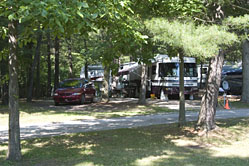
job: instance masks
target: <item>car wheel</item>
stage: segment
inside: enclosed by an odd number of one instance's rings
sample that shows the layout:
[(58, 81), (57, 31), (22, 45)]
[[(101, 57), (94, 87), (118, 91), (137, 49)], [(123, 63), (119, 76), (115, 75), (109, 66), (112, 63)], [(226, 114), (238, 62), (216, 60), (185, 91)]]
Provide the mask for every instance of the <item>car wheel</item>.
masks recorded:
[(85, 94), (82, 94), (80, 102), (80, 104), (84, 104), (85, 102)]
[(55, 104), (54, 102), (55, 106), (59, 106), (59, 102), (55, 102)]

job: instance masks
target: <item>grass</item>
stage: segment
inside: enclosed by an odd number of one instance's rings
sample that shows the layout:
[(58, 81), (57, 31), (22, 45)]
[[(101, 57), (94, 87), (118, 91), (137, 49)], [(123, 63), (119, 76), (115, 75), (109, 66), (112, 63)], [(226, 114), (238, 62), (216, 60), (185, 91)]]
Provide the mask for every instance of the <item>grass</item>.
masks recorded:
[(23, 156), (21, 161), (17, 162), (9, 162), (4, 159), (7, 152), (7, 144), (0, 145), (0, 165), (3, 166), (88, 166), (166, 166), (200, 166), (198, 165), (207, 166), (213, 165), (232, 166), (236, 165), (245, 166), (249, 165), (249, 153), (248, 149), (249, 143), (249, 118), (242, 118), (238, 119), (222, 120), (218, 121), (219, 129), (212, 132), (207, 136), (199, 136), (193, 129), (193, 123), (189, 123), (185, 128), (178, 128), (176, 124), (164, 125), (159, 125), (147, 127), (142, 127), (130, 129), (123, 129), (75, 134), (38, 139), (33, 139), (22, 141), (22, 152)]
[[(245, 103), (240, 101), (240, 97), (238, 96), (231, 96), (233, 97), (228, 97), (229, 108), (230, 107), (232, 109), (249, 109), (249, 103)], [(224, 108), (224, 98), (223, 96), (219, 96), (218, 101), (218, 107), (220, 108)]]

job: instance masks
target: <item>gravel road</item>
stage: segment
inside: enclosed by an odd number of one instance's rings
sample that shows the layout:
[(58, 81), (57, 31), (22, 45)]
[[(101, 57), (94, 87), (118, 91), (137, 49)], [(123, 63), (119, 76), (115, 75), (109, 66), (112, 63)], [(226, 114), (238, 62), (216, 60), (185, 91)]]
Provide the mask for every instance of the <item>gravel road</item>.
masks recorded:
[[(91, 119), (85, 120), (69, 121), (57, 123), (42, 124), (38, 125), (25, 126), (21, 126), (21, 139), (35, 138), (40, 137), (46, 137), (58, 135), (62, 135), (72, 133), (76, 133), (92, 131), (107, 130), (123, 128), (128, 128), (153, 125), (162, 124), (176, 123), (178, 120), (178, 113), (162, 113), (164, 114), (159, 114), (140, 116), (125, 117), (105, 119)], [(217, 110), (216, 119), (222, 119), (242, 117), (249, 117), (249, 109), (238, 109), (234, 110), (232, 109), (230, 110)], [(0, 143), (6, 142), (8, 139), (8, 129), (2, 127), (0, 130)], [(198, 112), (187, 112), (186, 117), (187, 121), (193, 121), (197, 120)]]

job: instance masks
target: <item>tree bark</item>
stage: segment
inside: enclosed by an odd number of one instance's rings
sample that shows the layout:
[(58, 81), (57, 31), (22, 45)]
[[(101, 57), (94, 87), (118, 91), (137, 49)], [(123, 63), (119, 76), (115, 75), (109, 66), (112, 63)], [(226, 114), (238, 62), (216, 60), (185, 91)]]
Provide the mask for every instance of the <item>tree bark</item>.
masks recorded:
[[(29, 84), (27, 99), (27, 102), (31, 102), (32, 100), (33, 94), (34, 74), (35, 70), (38, 60), (38, 59), (40, 55), (40, 47), (41, 41), (38, 40), (41, 40), (42, 37), (41, 34), (38, 34), (37, 41), (37, 45), (34, 58), (32, 65), (29, 81), (30, 81)], [(39, 30), (38, 31), (41, 29), (39, 28), (38, 28)], [(39, 31), (38, 33), (40, 33)]]
[(69, 78), (73, 78), (74, 77), (73, 72), (73, 63), (72, 50), (71, 39), (69, 38), (67, 43), (68, 45), (68, 56), (69, 70)]
[(142, 69), (141, 76), (141, 85), (139, 99), (138, 104), (145, 105), (146, 103), (146, 89), (147, 73), (147, 69), (146, 64), (141, 64)]
[(244, 102), (249, 103), (249, 85), (248, 87), (249, 79), (249, 41), (247, 40), (246, 39), (243, 43), (242, 59), (243, 75), (242, 73), (243, 78), (242, 93), (241, 101)]
[[(87, 57), (85, 59), (85, 78), (88, 79), (88, 62)], [(87, 56), (88, 53), (88, 49), (86, 39), (84, 39), (84, 44), (86, 52), (85, 50), (85, 56)]]
[(2, 59), (1, 64), (1, 78), (2, 82), (1, 80), (0, 84), (2, 84), (1, 88), (2, 96), (1, 95), (2, 99), (2, 104), (4, 105), (8, 105), (9, 100), (8, 89), (8, 79), (7, 81), (6, 76), (8, 71), (8, 67), (7, 63), (8, 64), (7, 60)]
[(20, 134), (19, 115), (19, 91), (18, 82), (17, 61), (17, 22), (11, 22), (8, 24), (9, 32), (9, 42), (10, 46), (9, 63), (9, 115), (9, 140), (7, 158), (9, 160), (20, 160), (21, 158)]
[(197, 126), (203, 128), (207, 131), (209, 131), (216, 128), (215, 120), (216, 108), (218, 100), (218, 96), (221, 79), (222, 65), (223, 67), (224, 58), (224, 54), (222, 50), (220, 50), (219, 54), (212, 58), (210, 62), (208, 78), (205, 90), (205, 92), (202, 98), (201, 104), (201, 108), (198, 119)]
[(180, 85), (179, 89), (180, 87), (179, 96), (180, 100), (179, 107), (179, 120), (178, 125), (179, 127), (183, 126), (186, 122), (185, 111), (185, 104), (184, 87), (184, 58), (183, 54), (180, 53), (179, 56), (180, 64), (180, 68), (179, 83)]
[(28, 58), (30, 63), (29, 63), (27, 67), (27, 71), (26, 76), (27, 74), (26, 89), (26, 98), (28, 98), (30, 84), (31, 82), (32, 65), (33, 63), (32, 64), (33, 60), (33, 43), (29, 42), (31, 43), (27, 43), (26, 50), (27, 48), (28, 52), (25, 56)]
[(57, 36), (56, 35), (55, 42), (55, 67), (54, 82), (54, 90), (56, 90), (59, 86), (59, 47), (60, 49), (59, 40)]
[(109, 102), (110, 98), (109, 99), (110, 87), (110, 71), (109, 67), (105, 67), (104, 72), (103, 87), (103, 92), (102, 96), (105, 101), (108, 102)]
[(36, 89), (35, 93), (37, 98), (38, 98), (42, 95), (40, 95), (41, 91), (40, 82), (40, 57), (41, 59), (40, 50), (42, 42), (42, 34), (39, 30), (38, 34), (37, 43), (35, 54), (37, 54), (37, 60), (36, 75)]
[(51, 41), (50, 34), (51, 33), (47, 32), (47, 97), (50, 97), (51, 95)]

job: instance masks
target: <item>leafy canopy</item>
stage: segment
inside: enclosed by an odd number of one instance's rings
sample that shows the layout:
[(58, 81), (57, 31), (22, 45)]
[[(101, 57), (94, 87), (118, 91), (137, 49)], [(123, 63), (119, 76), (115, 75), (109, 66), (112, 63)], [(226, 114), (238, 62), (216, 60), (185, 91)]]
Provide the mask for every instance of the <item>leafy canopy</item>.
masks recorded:
[(190, 56), (202, 58), (208, 58), (213, 56), (217, 54), (220, 48), (226, 46), (230, 46), (237, 41), (237, 37), (235, 34), (227, 32), (224, 28), (216, 25), (209, 26), (201, 25), (197, 26), (191, 21), (187, 22), (173, 21), (171, 22), (165, 19), (161, 18), (154, 18), (146, 21), (146, 26), (151, 32), (154, 36), (154, 40), (163, 41), (164, 43), (177, 50), (181, 50), (186, 56)]

